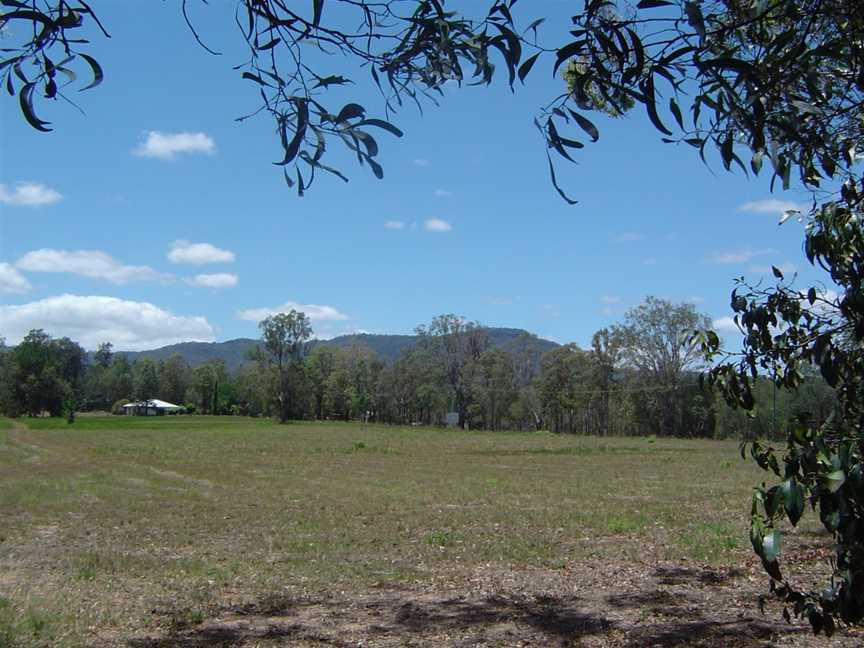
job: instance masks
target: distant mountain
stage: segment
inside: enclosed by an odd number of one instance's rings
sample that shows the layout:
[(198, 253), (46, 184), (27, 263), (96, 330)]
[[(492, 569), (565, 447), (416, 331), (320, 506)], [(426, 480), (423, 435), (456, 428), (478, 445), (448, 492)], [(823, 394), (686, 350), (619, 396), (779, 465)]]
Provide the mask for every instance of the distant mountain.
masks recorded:
[(149, 358), (157, 362), (166, 359), (176, 353), (182, 356), (189, 365), (194, 367), (213, 359), (220, 359), (224, 360), (228, 369), (233, 372), (248, 360), (248, 353), (258, 345), (259, 341), (246, 338), (240, 338), (223, 342), (187, 342), (170, 345), (156, 349), (137, 352), (121, 351), (116, 353), (126, 356), (132, 362), (140, 358)]
[[(240, 338), (223, 342), (208, 343), (204, 342), (187, 342), (139, 352), (118, 352), (132, 361), (146, 357), (157, 361), (166, 359), (175, 353), (180, 354), (190, 366), (195, 366), (216, 358), (224, 360), (229, 370), (234, 371), (247, 361), (249, 352), (258, 345), (260, 341), (247, 338)], [(418, 336), (406, 335), (353, 334), (340, 336), (329, 340), (314, 341), (313, 346), (318, 344), (340, 348), (360, 346), (372, 349), (387, 365), (395, 362), (403, 351), (417, 344)], [(509, 328), (487, 328), (492, 345), (511, 351), (517, 348), (520, 336), (527, 334), (525, 330)], [(535, 353), (541, 354), (558, 347), (558, 343), (534, 337)]]

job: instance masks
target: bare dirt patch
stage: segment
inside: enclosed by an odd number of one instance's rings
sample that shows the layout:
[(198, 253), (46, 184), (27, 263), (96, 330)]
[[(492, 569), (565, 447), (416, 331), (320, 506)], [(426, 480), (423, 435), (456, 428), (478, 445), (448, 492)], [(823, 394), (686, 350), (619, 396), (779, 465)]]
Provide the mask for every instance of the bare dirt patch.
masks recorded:
[[(141, 636), (105, 638), (99, 645), (123, 645), (132, 648), (172, 648), (302, 646), (512, 646), (657, 647), (690, 646), (749, 648), (776, 646), (861, 646), (864, 633), (849, 631), (831, 638), (814, 637), (805, 623), (785, 624), (780, 618), (780, 606), (770, 599), (764, 600), (764, 615), (759, 610), (766, 584), (758, 566), (751, 563), (742, 568), (716, 568), (685, 563), (645, 565), (578, 562), (559, 570), (505, 570), (489, 564), (446, 580), (461, 580), (460, 586), (437, 583), (424, 586), (376, 589), (350, 593), (293, 594), (287, 590), (252, 601), (223, 605), (212, 617), (185, 627), (174, 626)], [(155, 615), (165, 621), (172, 612), (158, 609)]]

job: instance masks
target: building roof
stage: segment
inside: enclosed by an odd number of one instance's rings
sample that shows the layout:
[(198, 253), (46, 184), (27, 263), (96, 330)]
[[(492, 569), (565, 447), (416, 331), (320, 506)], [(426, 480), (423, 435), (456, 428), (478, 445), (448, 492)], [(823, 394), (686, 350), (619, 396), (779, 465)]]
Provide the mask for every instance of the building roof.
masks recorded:
[(153, 407), (157, 409), (164, 409), (174, 411), (185, 410), (185, 407), (180, 406), (164, 401), (157, 399), (150, 399), (146, 401), (132, 402), (123, 406), (124, 408)]

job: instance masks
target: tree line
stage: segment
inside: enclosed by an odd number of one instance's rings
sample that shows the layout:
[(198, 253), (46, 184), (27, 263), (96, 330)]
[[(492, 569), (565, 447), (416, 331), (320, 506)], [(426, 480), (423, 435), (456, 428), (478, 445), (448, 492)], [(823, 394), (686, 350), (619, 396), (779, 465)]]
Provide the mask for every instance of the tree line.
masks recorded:
[(449, 313), (417, 328), (418, 342), (388, 366), (367, 346), (340, 348), (308, 343), (313, 331), (306, 315), (295, 311), (270, 317), (261, 322), (262, 341), (245, 364), (232, 373), (220, 358), (191, 367), (179, 353), (159, 361), (144, 357), (132, 362), (105, 342), (90, 356), (70, 338), (53, 338), (42, 330), (32, 330), (18, 345), (0, 352), (0, 412), (8, 416), (66, 416), (72, 421), (76, 411), (109, 411), (120, 414), (125, 403), (156, 398), (185, 406), (190, 413), (274, 417), (284, 420), (335, 420), (428, 425), (452, 424), (474, 430), (544, 430), (571, 434), (724, 437), (768, 437), (780, 435), (793, 421), (805, 419), (815, 424), (828, 419), (834, 408), (834, 395), (819, 375), (808, 376), (796, 392), (776, 391), (768, 378), (755, 382), (756, 414), (732, 408), (701, 382), (702, 359), (690, 337), (693, 330), (708, 326), (708, 320), (691, 305), (650, 297), (626, 314), (620, 323), (594, 333), (588, 350), (570, 343), (541, 354), (535, 336), (524, 332), (509, 349), (493, 346), (483, 325)]

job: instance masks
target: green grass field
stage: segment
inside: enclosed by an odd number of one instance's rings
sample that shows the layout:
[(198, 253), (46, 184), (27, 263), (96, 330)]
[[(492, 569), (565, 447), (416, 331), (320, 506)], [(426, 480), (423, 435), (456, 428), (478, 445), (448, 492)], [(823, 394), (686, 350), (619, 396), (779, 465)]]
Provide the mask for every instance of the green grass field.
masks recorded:
[(267, 420), (218, 417), (170, 417), (148, 418), (80, 417), (72, 426), (62, 420), (30, 419), (0, 422), (0, 645), (123, 645), (127, 638), (153, 632), (178, 632), (217, 616), (229, 606), (256, 605), (279, 596), (350, 595), (375, 590), (466, 588), (480, 569), (551, 574), (577, 564), (614, 565), (682, 562), (720, 568), (749, 558), (746, 524), (751, 488), (764, 477), (751, 463), (740, 459), (734, 442), (632, 438), (610, 439), (518, 433), (483, 433), (352, 424), (297, 423), (281, 426)]

